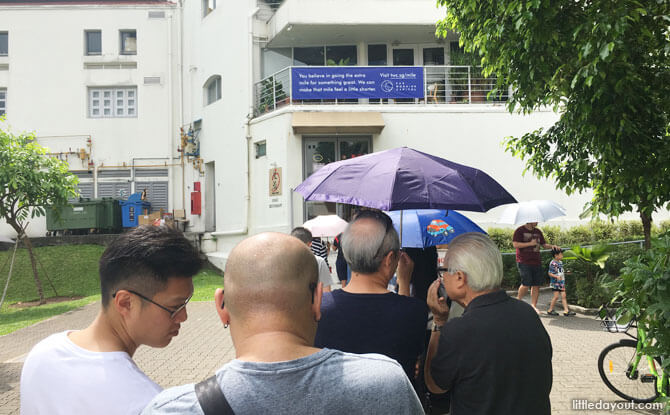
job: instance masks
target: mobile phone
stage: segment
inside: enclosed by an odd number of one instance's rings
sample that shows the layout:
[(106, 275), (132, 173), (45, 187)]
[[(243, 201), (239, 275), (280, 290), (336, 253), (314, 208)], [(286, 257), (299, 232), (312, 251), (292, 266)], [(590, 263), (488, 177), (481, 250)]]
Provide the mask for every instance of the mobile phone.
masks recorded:
[(445, 298), (446, 303), (448, 307), (451, 307), (452, 300), (449, 298), (447, 294), (443, 284), (440, 282), (438, 289), (438, 299), (441, 298)]

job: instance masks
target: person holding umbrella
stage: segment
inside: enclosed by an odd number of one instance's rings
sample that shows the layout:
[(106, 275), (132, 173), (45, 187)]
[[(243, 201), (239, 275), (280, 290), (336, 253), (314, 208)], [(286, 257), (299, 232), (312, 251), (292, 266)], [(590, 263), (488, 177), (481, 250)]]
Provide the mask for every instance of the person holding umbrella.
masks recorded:
[(544, 282), (545, 276), (542, 270), (540, 248), (551, 249), (559, 249), (557, 246), (547, 243), (541, 230), (537, 228), (537, 222), (528, 222), (516, 229), (513, 235), (513, 245), (516, 250), (516, 260), (521, 280), (517, 298), (521, 301), (528, 292), (529, 288), (531, 292), (531, 305), (539, 315), (540, 313), (537, 306), (540, 285)]

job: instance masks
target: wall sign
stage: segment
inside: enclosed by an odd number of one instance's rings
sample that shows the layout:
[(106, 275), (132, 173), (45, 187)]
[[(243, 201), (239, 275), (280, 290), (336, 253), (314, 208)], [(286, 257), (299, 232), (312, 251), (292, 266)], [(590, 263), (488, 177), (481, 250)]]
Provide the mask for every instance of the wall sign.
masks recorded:
[(280, 196), (282, 193), (282, 174), (281, 167), (276, 167), (278, 168), (273, 168), (269, 170), (269, 197), (276, 196)]
[(403, 67), (399, 66), (389, 67), (292, 67), (292, 99), (343, 99), (366, 98), (424, 98), (424, 88), (423, 67)]

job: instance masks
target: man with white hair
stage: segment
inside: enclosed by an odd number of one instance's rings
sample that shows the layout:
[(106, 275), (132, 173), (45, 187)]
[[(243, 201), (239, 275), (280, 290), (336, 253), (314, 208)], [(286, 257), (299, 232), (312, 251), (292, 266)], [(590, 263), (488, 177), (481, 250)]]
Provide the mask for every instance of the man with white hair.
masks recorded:
[[(552, 349), (550, 339), (539, 318), (531, 306), (507, 295), (500, 287), (502, 279), (502, 258), (496, 246), (485, 234), (468, 232), (453, 239), (445, 256), (445, 268), (440, 269), (440, 278), (429, 287), (427, 302), (434, 316), (434, 325), (429, 344), (425, 366), (425, 378), (428, 388), (435, 393), (451, 392), (451, 415), (504, 414), (551, 414), (549, 396), (552, 383)], [(449, 298), (466, 308), (462, 317), (447, 321), (449, 310), (445, 298), (438, 297), (438, 287), (442, 283)]]

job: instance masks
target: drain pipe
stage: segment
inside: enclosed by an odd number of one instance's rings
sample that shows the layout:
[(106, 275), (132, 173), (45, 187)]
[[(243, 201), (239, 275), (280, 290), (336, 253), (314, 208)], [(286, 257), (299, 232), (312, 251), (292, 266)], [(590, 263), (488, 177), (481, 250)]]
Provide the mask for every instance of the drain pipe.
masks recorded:
[(245, 203), (245, 213), (244, 226), (241, 228), (236, 230), (212, 232), (212, 236), (225, 236), (244, 235), (248, 234), (248, 227), (250, 212), (250, 145), (252, 137), (250, 131), (250, 122), (253, 117), (251, 114), (248, 114), (245, 128), (246, 134), (246, 166), (245, 171), (246, 189), (246, 193), (244, 197)]

